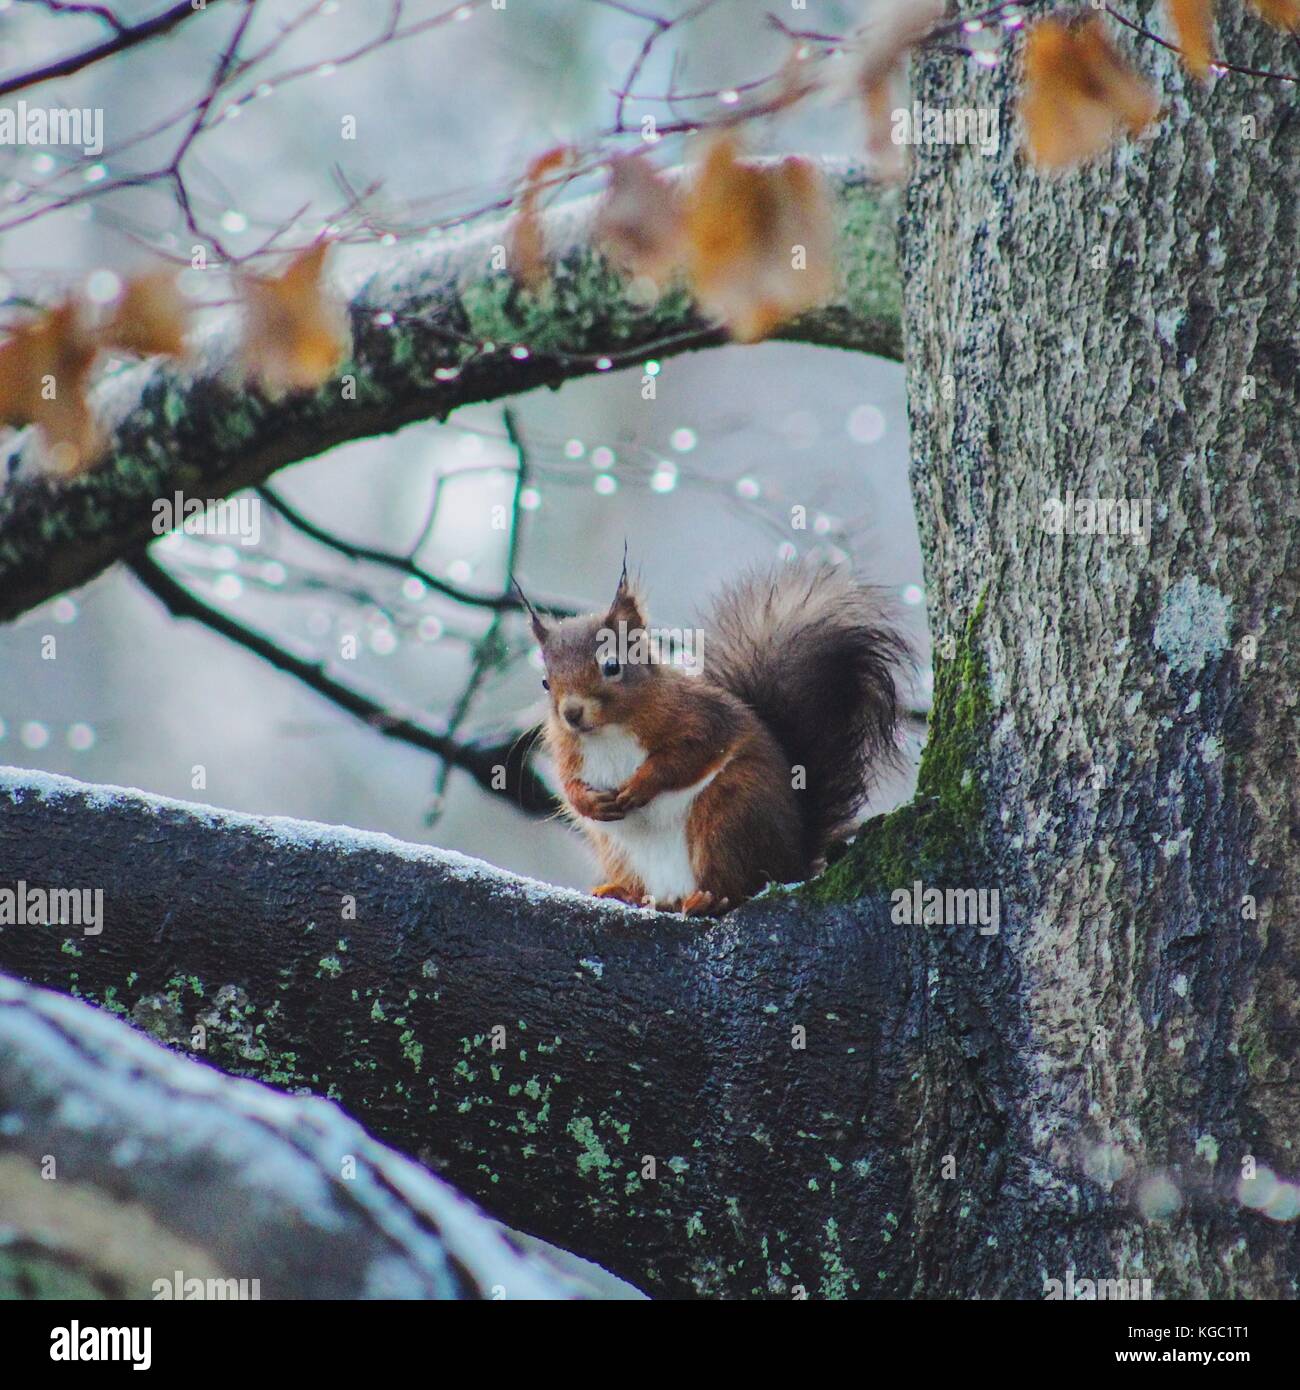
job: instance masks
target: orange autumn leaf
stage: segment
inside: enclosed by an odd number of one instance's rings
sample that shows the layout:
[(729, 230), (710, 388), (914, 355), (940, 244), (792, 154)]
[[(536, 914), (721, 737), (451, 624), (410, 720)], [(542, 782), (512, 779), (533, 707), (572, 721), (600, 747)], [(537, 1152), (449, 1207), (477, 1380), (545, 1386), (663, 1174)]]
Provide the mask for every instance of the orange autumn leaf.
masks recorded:
[(105, 347), (126, 351), (141, 356), (159, 355), (180, 356), (185, 352), (184, 337), (188, 322), (188, 308), (178, 289), (175, 273), (165, 271), (143, 275), (128, 282), (109, 320), (101, 332), (101, 340)]
[(1089, 17), (1073, 24), (1050, 18), (1039, 22), (1029, 32), (1025, 53), (1025, 86), (1021, 101), (1030, 158), (1040, 168), (1059, 169), (1096, 156), (1111, 146), (1123, 128), (1136, 135), (1158, 116), (1160, 105), (1156, 93), (1111, 44), (1100, 17)]
[(1186, 67), (1197, 77), (1203, 79), (1208, 76), (1214, 58), (1213, 21), (1214, 0), (1166, 0), (1169, 13), (1177, 38), (1182, 59)]
[(863, 89), (862, 96), (867, 132), (867, 150), (873, 161), (871, 172), (880, 179), (892, 181), (901, 180), (906, 172), (906, 160), (903, 147), (893, 142), (891, 113), (896, 94), (893, 78), (885, 78)]
[(902, 151), (892, 140), (891, 112), (905, 76), (905, 59), (912, 48), (926, 38), (945, 13), (945, 0), (868, 0), (859, 25), (851, 37), (848, 48), (857, 95), (862, 104), (866, 120), (868, 151), (880, 167), (875, 172), (888, 177), (900, 177), (906, 168)]
[(833, 218), (830, 199), (818, 168), (806, 160), (791, 157), (774, 164), (757, 164), (739, 160), (737, 140), (725, 134), (710, 145), (685, 194), (685, 227), (688, 273), (693, 291), (702, 308), (725, 323), (735, 341), (752, 342), (767, 336), (784, 321), (826, 300), (833, 286)]
[(1252, 7), (1268, 22), (1278, 28), (1294, 32), (1300, 32), (1300, 0), (1251, 0)]
[(859, 25), (850, 39), (849, 50), (855, 69), (855, 79), (863, 90), (896, 72), (910, 49), (926, 38), (945, 13), (945, 0), (867, 0)]
[(566, 146), (558, 146), (533, 159), (525, 171), (523, 191), (518, 200), (516, 212), (509, 229), (507, 255), (511, 272), (520, 283), (534, 293), (540, 292), (549, 280), (544, 231), (541, 216), (541, 199), (548, 186), (550, 176), (572, 159), (572, 150)]
[(0, 423), (14, 426), (35, 425), (49, 450), (53, 470), (68, 476), (82, 471), (92, 462), (101, 440), (85, 398), (86, 382), (98, 348), (87, 331), (80, 305), (70, 300), (30, 322), (20, 326), (0, 346)]
[(322, 240), (294, 258), (280, 277), (244, 276), (241, 282), (246, 317), (243, 354), (246, 373), (272, 392), (317, 388), (330, 377), (348, 350), (348, 335), (342, 313), (322, 284), (322, 273), (329, 243)]
[(669, 280), (684, 259), (685, 249), (682, 201), (676, 184), (658, 172), (644, 154), (622, 156), (611, 163), (609, 182), (595, 217), (593, 236), (611, 260), (632, 275), (645, 277), (659, 287)]

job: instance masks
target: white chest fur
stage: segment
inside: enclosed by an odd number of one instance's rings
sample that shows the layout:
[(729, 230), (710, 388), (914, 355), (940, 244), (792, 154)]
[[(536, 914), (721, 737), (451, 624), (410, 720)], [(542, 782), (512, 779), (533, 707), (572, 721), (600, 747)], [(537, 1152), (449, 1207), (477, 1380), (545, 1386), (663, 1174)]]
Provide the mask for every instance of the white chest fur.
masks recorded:
[[(686, 820), (695, 798), (716, 775), (712, 773), (692, 786), (679, 791), (663, 793), (643, 808), (631, 812), (621, 821), (600, 823), (600, 830), (612, 839), (645, 886), (647, 893), (662, 903), (683, 898), (698, 886), (691, 866), (686, 834)], [(628, 780), (646, 758), (645, 748), (630, 734), (618, 728), (607, 728), (582, 737), (583, 780), (596, 789), (615, 789)]]

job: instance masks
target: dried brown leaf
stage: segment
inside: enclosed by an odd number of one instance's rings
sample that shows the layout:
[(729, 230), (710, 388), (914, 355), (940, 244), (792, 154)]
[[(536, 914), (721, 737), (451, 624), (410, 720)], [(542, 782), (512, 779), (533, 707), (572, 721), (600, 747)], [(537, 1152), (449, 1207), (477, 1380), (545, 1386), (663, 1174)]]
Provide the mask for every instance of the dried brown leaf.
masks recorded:
[(544, 229), (541, 217), (541, 198), (551, 183), (554, 174), (572, 160), (573, 152), (568, 146), (557, 146), (536, 157), (525, 170), (523, 190), (517, 202), (516, 212), (509, 229), (507, 253), (511, 272), (522, 285), (534, 293), (539, 293), (549, 281)]
[(189, 317), (189, 309), (178, 289), (175, 273), (168, 271), (145, 274), (129, 281), (100, 336), (103, 346), (143, 356), (157, 355), (180, 356), (186, 351), (184, 339)]
[(88, 468), (100, 447), (100, 436), (86, 401), (86, 383), (98, 349), (86, 327), (82, 305), (71, 300), (19, 327), (0, 346), (0, 422), (12, 426), (35, 425), (47, 446), (52, 470), (69, 477)]
[(321, 241), (295, 256), (280, 277), (244, 276), (241, 282), (246, 318), (243, 354), (246, 373), (273, 393), (316, 388), (328, 380), (348, 351), (348, 336), (343, 314), (322, 283), (322, 273), (330, 243)]
[(816, 91), (822, 85), (822, 74), (818, 66), (816, 53), (805, 43), (799, 42), (790, 49), (777, 77), (777, 94), (773, 101), (773, 109), (785, 109), (798, 103)]
[(620, 157), (611, 164), (609, 182), (595, 217), (594, 238), (616, 264), (632, 275), (645, 277), (661, 287), (681, 265), (686, 253), (682, 200), (676, 183), (659, 173), (644, 154)]
[(904, 151), (893, 142), (891, 114), (894, 102), (903, 92), (906, 54), (917, 44), (924, 40), (945, 14), (944, 0), (867, 0), (860, 24), (849, 44), (855, 88), (865, 116), (868, 152), (873, 161), (873, 172), (883, 178), (899, 179), (907, 169)]
[(786, 320), (826, 300), (833, 287), (833, 216), (829, 194), (819, 170), (807, 160), (790, 158), (768, 165), (740, 160), (737, 140), (730, 134), (713, 139), (692, 179), (685, 198), (689, 281), (701, 307), (725, 323), (736, 341), (751, 342), (767, 336)]
[(1205, 79), (1209, 74), (1211, 64), (1214, 60), (1214, 0), (1167, 0), (1169, 15), (1176, 34), (1183, 63), (1197, 78)]
[(860, 22), (852, 37), (849, 47), (858, 85), (863, 92), (896, 72), (910, 49), (925, 39), (944, 16), (945, 0), (867, 0)]
[(1029, 30), (1025, 54), (1025, 86), (1021, 101), (1030, 158), (1039, 167), (1056, 170), (1091, 158), (1109, 149), (1123, 128), (1136, 135), (1158, 116), (1161, 105), (1155, 92), (1113, 46), (1099, 17), (1092, 16), (1072, 23), (1048, 17)]
[(1251, 0), (1252, 7), (1269, 23), (1280, 29), (1293, 32), (1300, 32), (1300, 0)]

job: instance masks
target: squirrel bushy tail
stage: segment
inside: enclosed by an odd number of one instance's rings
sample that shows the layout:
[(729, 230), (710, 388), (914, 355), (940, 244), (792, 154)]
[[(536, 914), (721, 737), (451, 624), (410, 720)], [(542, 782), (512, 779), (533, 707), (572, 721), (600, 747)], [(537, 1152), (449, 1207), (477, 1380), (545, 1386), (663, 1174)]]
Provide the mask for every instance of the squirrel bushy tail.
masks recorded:
[(899, 676), (913, 658), (908, 642), (896, 628), (882, 595), (839, 567), (807, 560), (751, 573), (722, 591), (706, 628), (703, 677), (745, 702), (768, 727), (792, 765), (806, 769), (806, 788), (799, 797), (808, 862), (820, 859), (830, 843), (848, 832), (879, 769), (898, 761), (896, 731), (900, 710)]

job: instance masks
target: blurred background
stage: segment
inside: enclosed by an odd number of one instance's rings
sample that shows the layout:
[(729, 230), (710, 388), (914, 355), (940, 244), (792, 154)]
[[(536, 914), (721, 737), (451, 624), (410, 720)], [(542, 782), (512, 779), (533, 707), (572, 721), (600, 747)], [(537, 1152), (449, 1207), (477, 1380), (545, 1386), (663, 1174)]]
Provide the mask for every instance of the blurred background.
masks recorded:
[[(931, 682), (919, 553), (908, 486), (902, 367), (856, 355), (772, 343), (707, 351), (572, 383), (510, 403), (528, 464), (517, 543), (516, 571), (529, 594), (597, 607), (613, 596), (625, 540), (659, 626), (694, 625), (713, 590), (745, 566), (820, 547), (893, 592), (920, 653), (913, 705), (926, 708)], [(215, 106), (184, 167), (195, 219), (233, 255), (253, 252), (281, 227), (315, 236), (353, 189), (373, 189), (368, 205), (404, 237), (467, 216), (510, 190), (534, 154), (606, 130), (648, 29), (629, 7), (592, 0), (517, 0), (459, 7), (371, 0), (258, 0), (241, 52), (269, 56)], [(252, 812), (341, 823), (456, 849), (546, 881), (586, 887), (592, 872), (578, 837), (561, 825), (529, 818), (467, 777), (355, 720), (287, 675), (194, 623), (179, 623), (120, 568), (0, 629), (0, 761)], [(395, 707), (416, 709), (465, 740), (526, 728), (542, 714), (540, 673), (523, 620), (451, 603), (416, 580), (314, 547), (263, 505), (258, 546), (173, 534), (154, 545), (155, 556), (204, 599)], [(165, 185), (120, 183), (167, 160), (222, 54), (244, 6), (211, 0), (209, 11), (158, 41), (28, 95), (28, 100), (104, 109), (106, 150), (96, 159), (71, 149), (0, 148), (0, 299), (11, 307), (103, 274), (134, 273), (164, 255), (188, 258), (195, 237)], [(423, 569), (469, 591), (501, 592), (511, 537), (493, 524), (493, 509), (511, 505), (519, 459), (498, 405), (333, 450), (271, 480), (296, 510), (348, 541), (415, 555)], [(737, 86), (779, 67), (791, 45), (752, 4), (719, 0), (654, 49), (634, 85), (637, 93), (704, 92), (694, 108), (735, 101)], [(102, 21), (28, 0), (0, 0), (0, 80), (104, 37)], [(825, 103), (747, 128), (753, 151), (858, 155), (863, 131), (852, 106)], [(810, 2), (784, 18), (812, 31), (844, 32), (858, 6)], [(911, 793), (912, 772), (879, 789), (878, 810)], [(116, 4), (127, 22), (158, 12), (159, 5)], [(655, 158), (673, 164), (690, 148), (665, 139)], [(374, 258), (358, 233), (340, 258)], [(628, 122), (665, 105), (629, 100)], [(356, 660), (337, 660), (345, 638), (356, 638)], [(808, 529), (792, 529), (791, 508), (806, 508)], [(669, 16), (689, 7), (662, 0), (655, 12)]]

